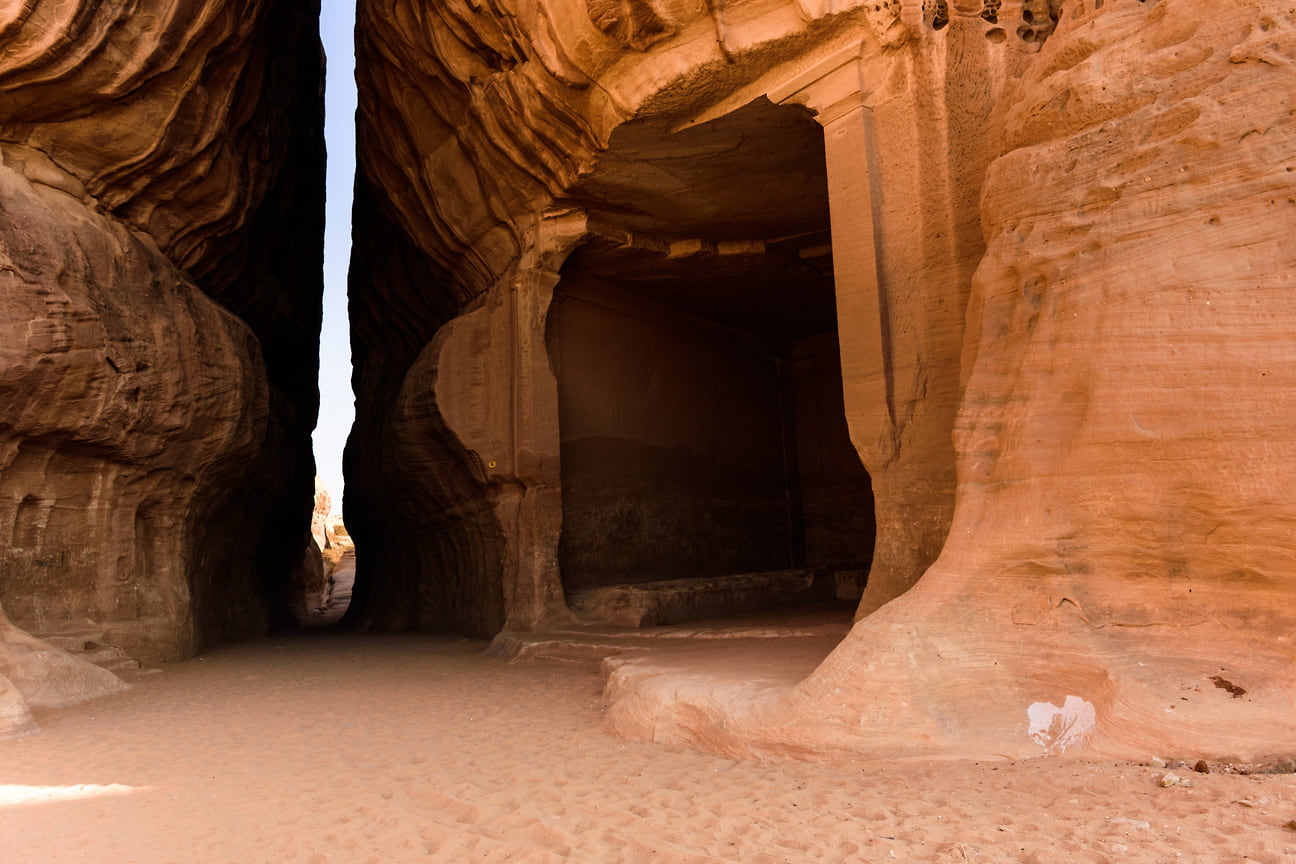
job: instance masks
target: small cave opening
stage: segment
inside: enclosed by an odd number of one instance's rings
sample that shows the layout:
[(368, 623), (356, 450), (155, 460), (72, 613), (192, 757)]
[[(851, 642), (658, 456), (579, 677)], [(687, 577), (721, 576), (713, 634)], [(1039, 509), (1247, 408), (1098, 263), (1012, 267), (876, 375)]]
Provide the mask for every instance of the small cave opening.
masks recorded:
[(763, 98), (717, 120), (675, 133), (650, 121), (629, 123), (614, 134), (609, 151), (574, 196), (588, 213), (589, 238), (565, 260), (548, 318), (547, 345), (558, 388), (563, 512), (558, 561), (568, 605), (580, 616), (637, 627), (824, 603), (853, 609), (868, 577), (876, 531), (870, 478), (851, 443), (843, 404), (822, 129), (803, 108), (774, 105)]

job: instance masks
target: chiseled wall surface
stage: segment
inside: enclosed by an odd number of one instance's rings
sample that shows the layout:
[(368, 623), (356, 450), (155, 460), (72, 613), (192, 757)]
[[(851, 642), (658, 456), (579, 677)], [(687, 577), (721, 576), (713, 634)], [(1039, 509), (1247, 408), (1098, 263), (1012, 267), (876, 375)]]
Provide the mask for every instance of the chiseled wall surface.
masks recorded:
[[(496, 395), (552, 388), (543, 371), (518, 366), (517, 334), (545, 327), (542, 308), (485, 336), (480, 323), (532, 291), (532, 280), (554, 283), (565, 251), (541, 241), (535, 229), (574, 207), (613, 219), (637, 199), (602, 201), (599, 189), (640, 190), (661, 197), (690, 184), (663, 165), (611, 163), (597, 188), (585, 188), (618, 129), (656, 127), (667, 131), (728, 116), (766, 95), (800, 112), (796, 90), (836, 63), (844, 64), (873, 107), (876, 153), (850, 153), (844, 171), (855, 177), (874, 170), (878, 204), (889, 216), (879, 236), (879, 272), (888, 283), (888, 423), (851, 432), (876, 492), (877, 539), (867, 609), (875, 608), (908, 588), (938, 554), (949, 526), (955, 483), (951, 435), (958, 395), (962, 326), (971, 274), (983, 248), (977, 204), (991, 106), (1038, 44), (1020, 4), (1006, 4), (999, 25), (962, 6), (946, 28), (935, 31), (933, 9), (919, 3), (861, 4), (850, 8), (761, 0), (727, 6), (722, 15), (701, 2), (664, 7), (636, 2), (610, 10), (597, 3), (547, 2), (516, 10), (448, 2), (430, 8), (400, 0), (364, 0), (358, 13), (358, 184), (371, 217), (356, 222), (358, 249), (381, 246), (395, 232), (428, 275), (415, 281), (390, 277), (407, 259), (364, 254), (351, 272), (350, 301), (355, 322), (359, 413), (348, 460), (348, 520), (359, 544), (357, 600), (385, 605), (374, 620), (409, 621), (408, 591), (429, 580), (462, 587), (480, 578), (458, 562), (485, 562), (506, 584), (504, 605), (512, 610), (515, 577), (553, 596), (559, 569), (548, 542), (563, 514), (556, 484), (556, 414), (527, 403), (510, 422), (495, 398), (468, 395), (479, 383)], [(859, 381), (876, 373), (847, 349), (870, 324), (841, 316), (847, 416), (853, 427), (862, 415)], [(717, 194), (705, 211), (743, 215), (759, 186), (702, 176), (698, 183)], [(459, 386), (437, 371), (443, 359), (482, 356), (479, 380)], [(446, 315), (478, 322), (424, 337), (430, 351), (405, 341), (405, 334)], [(537, 436), (520, 446), (528, 465), (497, 458), (517, 417)], [(421, 438), (447, 458), (393, 458)], [(432, 381), (454, 404), (448, 415), (418, 393)], [(392, 504), (406, 488), (429, 490), (416, 505)], [(722, 148), (698, 151), (729, 178)], [(497, 616), (454, 612), (466, 630)], [(453, 553), (393, 550), (413, 544), (451, 548)], [(381, 323), (390, 309), (397, 338), (389, 338)], [(678, 221), (653, 228), (663, 234), (682, 229)], [(525, 518), (505, 500), (521, 500)]]
[(1296, 129), (1290, 121), (1296, 15), (1286, 4), (1263, 2), (1066, 3), (1057, 29), (996, 112), (1002, 150), (986, 174), (981, 220), (987, 247), (973, 282), (963, 363), (963, 391), (955, 437), (959, 482), (953, 523), (939, 558), (912, 590), (862, 620), (812, 677), (788, 691), (724, 705), (649, 685), (611, 712), (618, 728), (662, 740), (692, 740), (732, 752), (856, 753), (1146, 758), (1149, 753), (1191, 752), (1209, 758), (1255, 761), (1285, 750), (1296, 733), (1296, 604), (1293, 485), (1296, 437), (1289, 407), (1296, 389), (1294, 264)]
[(563, 475), (563, 532), (559, 558), (567, 590), (601, 585), (803, 567), (867, 571), (875, 537), (870, 480), (849, 440), (843, 411), (837, 340), (832, 332), (790, 343), (777, 342), (710, 323), (637, 296), (586, 273), (566, 274), (549, 316), (548, 345), (558, 383)]
[(548, 344), (558, 383), (563, 483), (563, 530), (559, 556), (564, 587), (570, 590), (600, 585), (783, 569), (794, 565), (787, 482), (781, 415), (792, 389), (788, 381), (785, 396), (771, 345), (658, 305), (582, 273), (565, 277), (549, 317)]

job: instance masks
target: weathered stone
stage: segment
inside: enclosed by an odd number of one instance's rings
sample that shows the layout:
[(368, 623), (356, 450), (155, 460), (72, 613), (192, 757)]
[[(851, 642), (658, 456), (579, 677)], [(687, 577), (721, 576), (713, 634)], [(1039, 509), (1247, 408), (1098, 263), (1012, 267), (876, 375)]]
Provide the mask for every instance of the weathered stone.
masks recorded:
[(327, 571), (321, 551), (312, 538), (304, 540), (301, 556), (289, 575), (293, 615), (299, 621), (307, 621), (325, 605), (327, 592)]
[[(1295, 734), (1293, 428), (1284, 410), (1296, 387), (1292, 291), (1296, 133), (1290, 122), (1296, 15), (1275, 0), (940, 0), (514, 3), (363, 1), (358, 12), (359, 168), (351, 291), (358, 419), (347, 455), (348, 521), (361, 543), (353, 623), (490, 633), (570, 623), (567, 594), (612, 586), (790, 568), (869, 576), (851, 635), (800, 685), (672, 678), (646, 662), (610, 688), (609, 723), (621, 733), (741, 754), (1001, 755), (1190, 753), (1217, 760), (1268, 756)], [(319, 254), (318, 49), (300, 7), (282, 1), (117, 6), (25, 1), (0, 15), (0, 206), (0, 595), (19, 625), (35, 630), (82, 615), (143, 658), (180, 657), (206, 640), (255, 632), (289, 609), (287, 573), (306, 538)], [(24, 724), (21, 704), (7, 699), (8, 724)]]
[(0, 13), (0, 283), (0, 595), (17, 624), (38, 634), (90, 627), (133, 657), (152, 662), (186, 657), (205, 641), (263, 632), (272, 615), (286, 615), (286, 575), (306, 525), (311, 467), (309, 431), (315, 416), (322, 218), (321, 61), (310, 5), (280, 2), (91, 4), (21, 0)]
[[(775, 354), (793, 360), (794, 342), (832, 330), (832, 289), (819, 268), (826, 255), (828, 210), (820, 129), (803, 109), (760, 101), (728, 118), (674, 135), (671, 120), (704, 109), (717, 91), (671, 91), (678, 103), (651, 108), (653, 69), (727, 62), (725, 44), (668, 39), (632, 59), (602, 40), (586, 75), (567, 66), (561, 49), (538, 65), (505, 61), (520, 49), (492, 16), (445, 8), (436, 15), (469, 21), (475, 42), (497, 46), (499, 63), (480, 71), (436, 48), (464, 35), (449, 25), (435, 44), (396, 26), (406, 12), (374, 5), (360, 8), (361, 173), (352, 302), (357, 328), (358, 419), (349, 454), (348, 522), (361, 544), (355, 613), (391, 623), (450, 626), (485, 633), (563, 617), (562, 591), (578, 586), (576, 555), (611, 555), (617, 541), (600, 538), (599, 521), (612, 517), (622, 492), (595, 477), (615, 471), (618, 446), (650, 455), (620, 480), (638, 522), (633, 545), (617, 547), (629, 559), (656, 542), (707, 576), (804, 564), (802, 514), (814, 508), (819, 529), (845, 511), (861, 512), (858, 519), (821, 535), (866, 537), (832, 563), (857, 570), (872, 558), (872, 495), (863, 469), (848, 483), (849, 509), (799, 482), (790, 388), (775, 371)], [(567, 410), (616, 415), (612, 402), (633, 370), (633, 352), (605, 369), (623, 376), (611, 391), (577, 379), (584, 361), (558, 362), (579, 346), (554, 332), (598, 334), (595, 328), (566, 329), (553, 313), (577, 295), (581, 278), (626, 284), (651, 267), (657, 280), (620, 294), (641, 318), (653, 307), (710, 317), (718, 327), (710, 337), (694, 326), (690, 350), (700, 359), (741, 306), (718, 295), (689, 307), (688, 274), (705, 290), (712, 270), (735, 296), (759, 273), (765, 307), (735, 324), (773, 329), (763, 360), (750, 351), (741, 411), (766, 416), (742, 444), (732, 432), (742, 421), (716, 404), (714, 433), (704, 440), (664, 413), (641, 409), (657, 426), (581, 433)], [(467, 159), (480, 167), (473, 173), (421, 162), (372, 131), (397, 123), (411, 81), (426, 101), (416, 135), (440, 135), (436, 160)], [(700, 406), (735, 381), (729, 367), (715, 366), (705, 384), (681, 356), (660, 358), (675, 393), (657, 398)], [(785, 41), (796, 28), (775, 16), (743, 32), (769, 43), (729, 86), (757, 77), (769, 62), (801, 58)], [(641, 68), (616, 79), (614, 88), (585, 89), (583, 80), (617, 58)], [(506, 93), (526, 110), (460, 110), (479, 94), (488, 101)], [(806, 284), (804, 308), (789, 306), (779, 275)], [(768, 549), (739, 561), (700, 552), (726, 550), (737, 555), (758, 535)], [(661, 465), (695, 489), (674, 497), (651, 462)], [(666, 519), (693, 528), (693, 538), (661, 537)], [(397, 335), (384, 326), (391, 308), (409, 309)], [(847, 430), (839, 424), (823, 438), (849, 453)], [(715, 20), (688, 19), (694, 35), (717, 32)], [(767, 532), (754, 533), (744, 514), (760, 509)], [(604, 342), (625, 347), (630, 339), (604, 326)], [(714, 477), (706, 504), (696, 485), (708, 472)], [(638, 579), (671, 578), (664, 562)], [(428, 209), (415, 200), (435, 189), (440, 203)], [(393, 188), (426, 191), (391, 198)], [(835, 355), (821, 365), (836, 376)]]
[[(963, 367), (966, 380), (956, 438), (960, 482), (953, 524), (940, 558), (912, 591), (865, 619), (813, 676), (796, 688), (749, 711), (713, 705), (699, 718), (661, 691), (647, 712), (663, 736), (706, 734), (709, 745), (741, 752), (846, 748), (873, 753), (1005, 754), (1097, 752), (1134, 758), (1141, 752), (1179, 750), (1227, 759), (1270, 752), (1293, 733), (1292, 597), (1296, 584), (1290, 539), (1293, 434), (1279, 410), (1296, 382), (1289, 352), (1296, 316), (1286, 285), (1294, 262), (1288, 237), (1296, 224), (1289, 169), (1296, 155), (1296, 132), (1286, 120), (1296, 21), (1270, 3), (1232, 3), (1224, 16), (1214, 5), (1114, 3), (1066, 16), (999, 116), (1006, 150), (990, 169), (982, 199), (987, 249), (974, 281)], [(1062, 702), (1075, 706), (1066, 740), (1026, 733)], [(1247, 692), (1238, 699), (1212, 682), (1216, 675)]]
[(15, 686), (4, 676), (0, 674), (0, 738), (19, 737), (39, 731), (28, 706)]
[(26, 705), (37, 708), (53, 708), (64, 707), (126, 690), (128, 686), (113, 673), (69, 654), (15, 627), (0, 608), (0, 681), (13, 685)]
[(320, 617), (320, 623), (337, 623), (349, 609), (355, 578), (356, 563), (354, 549), (346, 549), (329, 571), (327, 579), (328, 590), (325, 597)]
[[(245, 481), (265, 438), (269, 407), (258, 345), (247, 327), (207, 298), (148, 243), (74, 197), (47, 184), (35, 185), (11, 166), (10, 150), (0, 171), (0, 205), (8, 218), (0, 226), (6, 288), (0, 300), (0, 398), (8, 406), (0, 423), (3, 523), (12, 526), (0, 550), (4, 567), (0, 590), (13, 617), (36, 630), (59, 629), (59, 623), (88, 617), (106, 627), (110, 642), (148, 660), (177, 659), (193, 650), (197, 637), (191, 603), (204, 586), (189, 575), (185, 549), (198, 514)], [(231, 595), (231, 606), (246, 601)]]
[(312, 517), (310, 538), (304, 541), (302, 553), (289, 574), (289, 603), (296, 622), (306, 626), (317, 626), (336, 623), (348, 609), (354, 574), (354, 547), (340, 517), (331, 514), (331, 496), (318, 475), (315, 479), (315, 505)]
[(126, 690), (128, 686), (113, 673), (61, 650), (17, 628), (0, 607), (0, 738), (16, 737), (40, 731), (31, 714), (30, 707), (64, 707)]
[(314, 505), (311, 522), (311, 534), (315, 545), (322, 551), (330, 545), (331, 540), (329, 519), (332, 507), (332, 500), (329, 492), (317, 475), (315, 479)]
[[(399, 626), (535, 627), (561, 618), (572, 578), (598, 579), (600, 559), (644, 581), (656, 554), (732, 568), (765, 545), (805, 555), (808, 490), (789, 445), (807, 435), (796, 412), (771, 411), (782, 448), (759, 433), (756, 365), (714, 353), (736, 331), (771, 342), (780, 357), (805, 334), (837, 330), (846, 432), (871, 480), (876, 541), (856, 629), (814, 675), (794, 689), (729, 700), (658, 677), (609, 715), (618, 730), (742, 753), (1011, 754), (1099, 752), (1131, 756), (1183, 747), (1222, 757), (1261, 753), (1292, 734), (1292, 510), (1283, 495), (1296, 438), (1278, 410), (1296, 378), (1285, 359), (1295, 320), (1281, 285), (1292, 268), (1288, 102), (1293, 54), (1291, 14), (1274, 2), (898, 2), (829, 10), (813, 3), (683, 8), (531, 5), (520, 19), (500, 9), (447, 3), (423, 16), (395, 0), (360, 5), (360, 220), (351, 286), (361, 410), (351, 444), (348, 513), (361, 544), (358, 592), (369, 619)], [(720, 487), (731, 457), (744, 481), (729, 486), (749, 517), (728, 519)], [(827, 327), (797, 332), (815, 316), (827, 272), (833, 280)], [(1237, 699), (1209, 682), (1215, 675), (1246, 691)], [(780, 477), (787, 521), (774, 519)], [(400, 309), (395, 339), (382, 327)], [(860, 508), (863, 495), (827, 504)], [(696, 497), (668, 499), (679, 484)]]

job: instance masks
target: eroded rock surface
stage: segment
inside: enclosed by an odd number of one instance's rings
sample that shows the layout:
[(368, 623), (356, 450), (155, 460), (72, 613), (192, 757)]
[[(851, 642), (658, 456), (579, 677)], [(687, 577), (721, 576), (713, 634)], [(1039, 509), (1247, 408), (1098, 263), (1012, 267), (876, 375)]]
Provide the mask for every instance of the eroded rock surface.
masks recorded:
[(311, 536), (304, 544), (304, 549), (290, 576), (291, 604), (293, 614), (298, 623), (308, 626), (316, 626), (336, 623), (348, 609), (354, 575), (354, 546), (340, 517), (331, 513), (331, 496), (319, 477), (315, 479), (315, 504), (311, 526)]
[[(795, 566), (810, 552), (804, 441), (846, 435), (868, 474), (874, 547), (858, 625), (816, 673), (791, 690), (647, 674), (612, 690), (611, 724), (628, 735), (699, 744), (732, 753), (994, 755), (1175, 752), (1255, 757), (1291, 739), (1294, 698), (1289, 452), (1296, 443), (1281, 407), (1296, 379), (1287, 357), (1296, 315), (1289, 305), (1292, 13), (1269, 0), (873, 3), (851, 9), (810, 3), (532, 5), (512, 10), (445, 3), (424, 15), (402, 1), (361, 3), (360, 218), (351, 287), (357, 349), (358, 422), (349, 453), (348, 518), (362, 544), (357, 598), (367, 620), (394, 626), (528, 629), (563, 620), (566, 566), (606, 538), (640, 542), (682, 509), (657, 506), (680, 476), (713, 501), (728, 459), (750, 462), (751, 545), (735, 551), (729, 523), (717, 522), (713, 560), (768, 544)], [(796, 364), (805, 322), (837, 338), (844, 430), (810, 424), (797, 410), (796, 375), (759, 387), (753, 338), (775, 359)], [(661, 578), (624, 547), (608, 583)], [(733, 417), (733, 453), (714, 446), (716, 415)], [(695, 360), (738, 333), (747, 347), (714, 361)], [(658, 484), (628, 481), (642, 466), (671, 464)], [(670, 346), (665, 357), (633, 365), (639, 346)], [(843, 491), (836, 509), (863, 508), (863, 496)], [(774, 520), (779, 482), (787, 519)], [(750, 417), (777, 417), (763, 434)]]
[[(809, 0), (488, 4), (363, 0), (358, 23), (359, 159), (351, 297), (358, 423), (347, 453), (348, 522), (361, 544), (352, 620), (365, 626), (493, 632), (566, 626), (574, 590), (751, 572), (869, 573), (853, 631), (816, 672), (798, 685), (680, 675), (641, 663), (609, 682), (609, 721), (620, 733), (744, 754), (1008, 755), (1181, 753), (1258, 760), (1289, 744), (1296, 715), (1291, 397), (1295, 136), (1291, 122), (1296, 15), (1274, 0), (953, 0), (826, 4)], [(99, 5), (25, 0), (0, 13), (0, 598), (18, 626), (39, 636), (86, 618), (116, 646), (144, 660), (178, 659), (209, 640), (253, 633), (290, 611), (287, 574), (307, 538), (320, 253), (319, 57), (310, 8), (284, 2)], [(17, 634), (34, 666), (3, 667), (0, 711), (15, 731), (29, 722), (17, 697), (64, 661)]]
[[(615, 473), (616, 452), (642, 454), (621, 490), (588, 497), (581, 519), (594, 539), (625, 510), (633, 539), (645, 543), (664, 520), (691, 525), (697, 537), (658, 542), (679, 552), (710, 541), (713, 552), (762, 542), (765, 552), (726, 565), (739, 571), (812, 565), (873, 572), (863, 608), (875, 608), (905, 590), (940, 551), (954, 503), (954, 460), (950, 437), (957, 398), (961, 328), (970, 276), (983, 245), (976, 210), (990, 106), (1037, 43), (1015, 38), (1001, 50), (986, 18), (960, 11), (932, 46), (934, 12), (893, 2), (839, 10), (756, 3), (724, 14), (705, 5), (537, 6), (523, 14), (446, 3), (424, 13), (403, 2), (370, 2), (360, 4), (358, 43), (360, 192), (351, 291), (359, 416), (348, 454), (348, 521), (361, 545), (356, 616), (390, 626), (448, 626), (489, 635), (501, 625), (526, 628), (563, 618), (564, 561), (586, 548), (574, 542), (577, 491)], [(825, 171), (825, 128), (841, 77), (866, 78), (880, 171), (871, 188), (893, 215), (856, 268), (859, 293), (881, 271), (890, 283), (884, 334), (841, 286), (833, 297), (831, 246), (860, 246), (858, 238), (829, 236), (832, 171), (868, 178), (857, 161)], [(592, 297), (617, 315), (693, 333), (684, 353), (663, 348), (662, 372), (633, 368), (632, 335), (603, 322), (605, 349), (625, 354), (592, 362), (621, 375), (619, 394), (658, 379), (658, 409), (639, 405), (658, 428), (635, 428), (630, 412), (603, 410), (605, 427), (581, 432), (566, 411), (613, 396), (561, 363), (575, 350), (554, 310)], [(718, 363), (692, 363), (712, 377), (678, 378), (677, 370), (737, 330), (761, 343), (746, 355), (744, 396), (715, 399), (733, 376)], [(676, 403), (708, 404), (731, 429), (717, 437), (672, 419), (670, 387)], [(821, 470), (845, 451), (858, 474), (832, 489), (805, 476), (844, 478), (850, 470)], [(827, 401), (821, 426), (807, 393), (846, 393), (844, 415)], [(826, 337), (835, 355), (840, 328), (840, 358), (823, 354), (813, 375), (806, 340)], [(736, 530), (744, 508), (760, 508), (768, 531)], [(670, 484), (659, 483), (645, 465), (670, 463)], [(672, 492), (709, 474), (712, 488)], [(698, 514), (733, 513), (708, 525), (690, 517)], [(633, 512), (654, 491), (651, 516)], [(621, 555), (642, 560), (639, 548), (620, 546)]]
[(29, 707), (15, 686), (6, 678), (0, 675), (0, 737), (18, 737), (36, 732), (39, 728), (32, 717)]
[(1296, 141), (1289, 117), (1296, 20), (1276, 3), (1236, 3), (1222, 16), (1214, 4), (1164, 2), (1155, 6), (1114, 3), (1065, 17), (999, 116), (1006, 150), (989, 171), (982, 202), (987, 249), (974, 281), (964, 364), (966, 387), (958, 422), (959, 490), (953, 525), (940, 558), (912, 591), (864, 620), (813, 676), (795, 688), (744, 702), (741, 682), (719, 688), (695, 681), (670, 695), (655, 681), (614, 707), (613, 725), (634, 735), (699, 742), (725, 751), (820, 754), (842, 747), (869, 753), (1007, 755), (1098, 753), (1127, 757), (1161, 751), (1256, 759), (1286, 747), (1294, 730), (1292, 508), (1287, 498), (1295, 440), (1281, 410), (1296, 383), (1289, 349), (1296, 323), (1289, 287), (1296, 212), (1291, 177)]
[(30, 713), (30, 708), (59, 708), (126, 690), (127, 685), (113, 673), (67, 653), (15, 627), (0, 608), (0, 737), (14, 737), (37, 731), (37, 726)]
[(0, 283), (0, 597), (16, 623), (37, 634), (91, 623), (115, 646), (146, 662), (185, 658), (205, 641), (262, 632), (273, 615), (286, 613), (281, 594), (296, 545), (306, 528), (311, 470), (309, 431), (318, 405), (315, 379), (321, 252), (320, 55), (309, 3), (101, 4), (24, 0), (0, 12)]
[(0, 194), (7, 219), (1, 228), (6, 253), (2, 389), (6, 403), (3, 472), (11, 532), (5, 552), (4, 600), (16, 619), (40, 629), (82, 616), (118, 626), (114, 641), (151, 658), (183, 656), (192, 650), (196, 636), (191, 608), (193, 587), (184, 570), (185, 524), (220, 493), (211, 486), (246, 483), (245, 468), (256, 463), (270, 417), (259, 347), (248, 328), (200, 292), (155, 249), (63, 191), (32, 183), (7, 165), (0, 169)]

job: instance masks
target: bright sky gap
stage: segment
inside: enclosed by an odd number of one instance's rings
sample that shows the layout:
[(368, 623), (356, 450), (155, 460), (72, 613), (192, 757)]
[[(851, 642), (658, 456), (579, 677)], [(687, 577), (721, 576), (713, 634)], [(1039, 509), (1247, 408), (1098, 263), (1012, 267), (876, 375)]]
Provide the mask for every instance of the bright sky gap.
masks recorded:
[(357, 103), (354, 76), (354, 0), (322, 0), (320, 32), (327, 58), (325, 135), (328, 157), (324, 273), (323, 321), (320, 344), (320, 416), (313, 437), (317, 472), (331, 494), (334, 512), (340, 514), (343, 490), (342, 451), (354, 417), (347, 304), (347, 271), (350, 257), (351, 213), (355, 157), (354, 117)]

